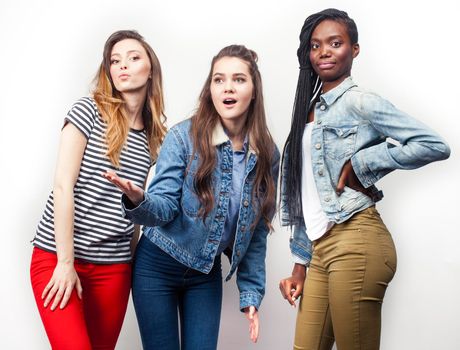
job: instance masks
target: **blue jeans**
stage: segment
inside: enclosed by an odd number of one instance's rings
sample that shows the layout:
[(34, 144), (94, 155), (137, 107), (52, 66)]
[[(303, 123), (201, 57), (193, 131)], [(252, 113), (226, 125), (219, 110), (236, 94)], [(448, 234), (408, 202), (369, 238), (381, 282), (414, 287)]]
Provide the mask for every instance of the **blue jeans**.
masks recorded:
[[(215, 350), (217, 346), (222, 300), (222, 276), (220, 256), (216, 257), (212, 270), (207, 275), (183, 265), (159, 248), (146, 237), (142, 236), (137, 247), (133, 268), (133, 283), (132, 288), (133, 300), (144, 350)], [(178, 312), (180, 319), (180, 328), (178, 322)]]

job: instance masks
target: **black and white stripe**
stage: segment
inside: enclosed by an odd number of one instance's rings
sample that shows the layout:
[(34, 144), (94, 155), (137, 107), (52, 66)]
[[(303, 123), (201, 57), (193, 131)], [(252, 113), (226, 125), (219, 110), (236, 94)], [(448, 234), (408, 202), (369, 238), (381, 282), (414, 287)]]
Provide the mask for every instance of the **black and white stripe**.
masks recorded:
[[(130, 221), (122, 217), (120, 202), (121, 192), (113, 185), (102, 177), (101, 173), (109, 169), (116, 171), (119, 176), (130, 180), (137, 185), (143, 187), (146, 178), (152, 162), (149, 152), (147, 138), (144, 131), (130, 130), (127, 142), (121, 154), (120, 161), (120, 169), (116, 169), (105, 155), (107, 148), (105, 142), (106, 126), (99, 113), (95, 102), (92, 98), (86, 97), (76, 102), (66, 116), (65, 123), (69, 122), (75, 125), (87, 138), (87, 145), (84, 153), (78, 178), (74, 190), (75, 211), (74, 216), (74, 245), (75, 257), (93, 263), (117, 263), (131, 261), (130, 242), (134, 227)], [(51, 193), (46, 204), (42, 218), (38, 225), (36, 235), (33, 241), (33, 245), (48, 251), (56, 251), (54, 235), (54, 213), (53, 194)]]

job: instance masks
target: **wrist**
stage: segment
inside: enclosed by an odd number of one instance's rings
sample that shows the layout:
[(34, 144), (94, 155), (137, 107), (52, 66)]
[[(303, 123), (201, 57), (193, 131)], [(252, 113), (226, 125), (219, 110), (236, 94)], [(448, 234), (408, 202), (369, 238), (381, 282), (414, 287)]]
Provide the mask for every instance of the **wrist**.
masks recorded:
[(58, 256), (57, 264), (64, 266), (73, 266), (74, 262), (74, 260), (75, 259), (66, 257), (64, 258), (59, 258)]
[(136, 207), (140, 205), (144, 200), (144, 192), (142, 192), (142, 194), (136, 198), (131, 199), (131, 201), (135, 206)]
[(297, 277), (299, 277), (304, 278), (306, 274), (306, 266), (298, 263), (296, 263), (293, 268), (292, 272), (292, 276)]

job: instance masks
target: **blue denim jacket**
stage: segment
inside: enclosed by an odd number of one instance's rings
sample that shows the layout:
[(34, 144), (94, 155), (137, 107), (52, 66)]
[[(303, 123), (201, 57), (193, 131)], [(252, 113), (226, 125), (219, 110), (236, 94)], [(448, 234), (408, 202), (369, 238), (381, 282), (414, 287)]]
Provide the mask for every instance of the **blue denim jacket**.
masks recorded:
[[(172, 127), (165, 137), (157, 160), (156, 173), (146, 192), (144, 201), (134, 209), (128, 209), (126, 197), (122, 202), (125, 215), (135, 223), (145, 225), (143, 234), (160, 248), (183, 264), (207, 274), (212, 268), (226, 220), (232, 179), (232, 166), (233, 152), (231, 144), (220, 123), (213, 132), (213, 143), (216, 147), (217, 162), (213, 175), (214, 199), (214, 208), (203, 223), (202, 217), (198, 215), (201, 205), (194, 191), (194, 177), (199, 162), (197, 154), (192, 155), (193, 145), (190, 135), (191, 120), (188, 119)], [(228, 281), (237, 269), (237, 283), (240, 293), (240, 309), (250, 306), (259, 307), (265, 292), (265, 268), (266, 240), (269, 229), (261, 218), (252, 228), (257, 213), (252, 196), (253, 182), (256, 171), (257, 155), (250, 145), (247, 159), (234, 244), (230, 257), (231, 267), (225, 281)], [(272, 174), (277, 182), (280, 155), (276, 147), (272, 162)], [(188, 169), (189, 160), (194, 157)]]
[[(320, 101), (315, 104), (315, 118), (311, 146), (313, 172), (322, 208), (330, 220), (336, 223), (341, 223), (347, 220), (354, 214), (372, 205), (384, 196), (374, 185), (380, 179), (395, 169), (415, 169), (431, 162), (448, 158), (450, 154), (449, 146), (434, 132), (420, 122), (396, 108), (388, 101), (373, 93), (360, 89), (349, 76), (340, 85), (320, 96)], [(311, 258), (311, 243), (307, 235), (308, 230), (302, 218), (293, 221), (289, 219), (285, 210), (284, 183), (282, 183), (282, 225), (294, 225), (290, 243), (291, 253), (308, 265)], [(350, 159), (353, 168), (362, 185), (372, 191), (372, 198), (347, 187), (339, 197), (335, 191), (343, 165)]]

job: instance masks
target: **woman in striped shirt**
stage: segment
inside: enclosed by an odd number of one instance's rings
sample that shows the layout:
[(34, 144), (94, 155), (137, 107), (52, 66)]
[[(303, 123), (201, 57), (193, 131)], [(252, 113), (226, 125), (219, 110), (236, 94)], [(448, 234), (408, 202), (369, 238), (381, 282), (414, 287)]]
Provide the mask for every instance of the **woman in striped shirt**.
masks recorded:
[(32, 286), (39, 311), (49, 339), (53, 349), (114, 349), (123, 321), (130, 291), (131, 271), (131, 243), (137, 241), (137, 230), (130, 220), (123, 218), (119, 205), (121, 192), (100, 175), (107, 170), (115, 170), (139, 186), (143, 187), (149, 170), (155, 159), (165, 133), (161, 68), (154, 51), (136, 31), (118, 31), (111, 35), (105, 44), (102, 62), (95, 80), (96, 86), (92, 97), (83, 98), (76, 102), (66, 116), (62, 132), (53, 191), (50, 195), (33, 241), (34, 248), (30, 270)]

